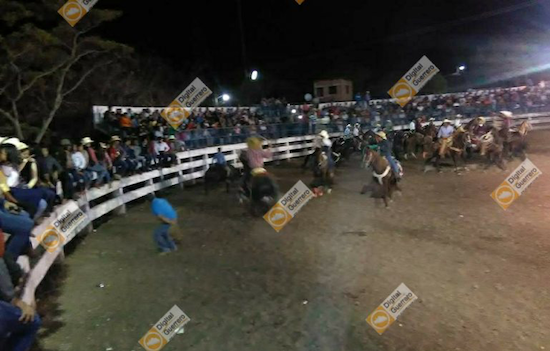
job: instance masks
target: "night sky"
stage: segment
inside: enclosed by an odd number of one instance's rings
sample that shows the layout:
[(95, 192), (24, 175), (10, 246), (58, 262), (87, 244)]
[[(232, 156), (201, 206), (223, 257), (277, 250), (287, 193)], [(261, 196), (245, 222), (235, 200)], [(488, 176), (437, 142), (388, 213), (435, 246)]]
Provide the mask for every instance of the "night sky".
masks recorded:
[(162, 57), (170, 61), (175, 67), (193, 65), (198, 68), (192, 73), (201, 76), (213, 89), (230, 91), (242, 87), (245, 69), (259, 69), (262, 75), (264, 87), (270, 93), (284, 94), (283, 90), (288, 89), (289, 99), (294, 100), (311, 90), (314, 79), (344, 77), (353, 79), (356, 89), (370, 89), (375, 95), (384, 96), (385, 91), (422, 56), (427, 55), (445, 75), (452, 73), (457, 65), (473, 63), (476, 50), (482, 50), (490, 44), (504, 42), (512, 48), (533, 51), (542, 38), (550, 40), (550, 1), (502, 0), (404, 0), (400, 1), (334, 0), (307, 0), (300, 6), (293, 0), (241, 0), (242, 15), (246, 48), (246, 64), (242, 59), (238, 0), (171, 1), (167, 0), (143, 1), (121, 0), (116, 2), (99, 1), (97, 7), (123, 10), (124, 16), (112, 23), (105, 25), (101, 31), (104, 36), (131, 45), (139, 52)]

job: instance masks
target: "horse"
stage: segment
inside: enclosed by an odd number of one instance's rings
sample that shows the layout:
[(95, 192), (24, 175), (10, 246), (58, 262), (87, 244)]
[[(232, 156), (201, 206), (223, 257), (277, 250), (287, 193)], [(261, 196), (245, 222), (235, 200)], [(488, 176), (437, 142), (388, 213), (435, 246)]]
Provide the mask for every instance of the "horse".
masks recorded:
[(395, 177), (387, 160), (377, 152), (368, 147), (365, 149), (364, 168), (372, 167), (373, 171), (373, 181), (372, 185), (364, 185), (360, 194), (365, 194), (368, 190), (372, 190), (371, 197), (378, 198), (382, 198), (387, 209), (389, 206), (389, 200), (391, 200), (394, 192), (397, 191), (401, 191), (398, 185), (396, 177)]
[(233, 166), (228, 164), (226, 167), (216, 164), (214, 164), (205, 172), (204, 181), (205, 194), (208, 194), (209, 189), (213, 186), (225, 181), (226, 187), (226, 192), (229, 193), (231, 184), (238, 180), (240, 176), (240, 172)]
[(430, 123), (429, 125), (425, 126), (423, 136), (424, 134), (423, 143), (422, 141), (423, 149), (423, 159), (427, 159), (428, 153), (432, 151), (431, 148), (437, 135), (437, 128), (434, 124)]
[(279, 193), (277, 185), (270, 175), (264, 170), (265, 172), (253, 175), (250, 181), (250, 210), (252, 215), (256, 217), (265, 215), (276, 203), (278, 200)]
[(401, 160), (401, 155), (404, 155), (405, 160), (406, 159), (407, 153), (405, 152), (405, 148), (407, 136), (405, 132), (403, 131), (393, 131), (388, 134), (388, 138), (392, 143), (392, 151), (393, 153), (396, 157), (396, 159)]
[[(452, 136), (452, 144), (447, 148), (443, 157), (448, 155), (452, 158), (455, 169), (455, 171), (458, 171), (458, 165), (457, 161), (460, 157), (465, 165), (466, 142), (467, 140), (467, 133), (461, 128), (460, 128), (454, 132)], [(438, 141), (432, 144), (431, 149), (433, 153), (431, 157), (427, 159), (426, 164), (427, 164), (435, 160), (435, 165), (437, 170), (440, 171), (440, 159), (442, 158), (439, 152), (441, 145), (442, 141), (438, 139)]]
[(501, 131), (494, 127), (491, 130), (480, 138), (481, 148), (481, 156), (487, 155), (487, 160), (485, 169), (488, 169), (492, 164), (496, 164), (500, 169), (505, 170), (506, 168), (503, 158), (504, 146), (503, 147), (504, 141), (500, 132)]
[(516, 130), (512, 130), (509, 136), (505, 151), (506, 151), (506, 156), (510, 159), (515, 156), (519, 157), (523, 160), (527, 159), (526, 158), (527, 143), (526, 140), (527, 135), (533, 128), (529, 121), (524, 121)]
[(408, 159), (409, 155), (416, 159), (416, 154), (418, 150), (419, 146), (423, 146), (424, 139), (424, 135), (420, 132), (413, 131), (409, 131), (405, 138), (405, 149), (404, 160)]
[(354, 151), (355, 149), (354, 140), (350, 138), (351, 139), (347, 139), (345, 138), (341, 137), (337, 139), (333, 143), (332, 147), (333, 153), (339, 155), (338, 160), (339, 160), (343, 159), (348, 160), (351, 155)]
[[(328, 158), (325, 152), (320, 152), (316, 159), (316, 163), (313, 170), (313, 174), (314, 178), (310, 185), (314, 189), (323, 188), (327, 188), (327, 192), (330, 193), (332, 190), (332, 186), (334, 183), (334, 170), (330, 163)], [(320, 193), (322, 196), (322, 191)]]

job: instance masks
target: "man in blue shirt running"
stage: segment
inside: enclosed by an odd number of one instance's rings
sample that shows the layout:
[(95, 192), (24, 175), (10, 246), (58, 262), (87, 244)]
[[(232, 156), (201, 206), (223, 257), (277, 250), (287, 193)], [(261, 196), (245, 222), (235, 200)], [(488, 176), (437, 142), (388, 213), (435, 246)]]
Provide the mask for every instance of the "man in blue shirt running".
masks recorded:
[(162, 254), (167, 254), (178, 249), (169, 232), (172, 225), (177, 225), (177, 213), (168, 201), (162, 198), (157, 198), (152, 194), (148, 197), (151, 202), (151, 209), (153, 214), (158, 218), (161, 223), (154, 233), (154, 239), (158, 247)]

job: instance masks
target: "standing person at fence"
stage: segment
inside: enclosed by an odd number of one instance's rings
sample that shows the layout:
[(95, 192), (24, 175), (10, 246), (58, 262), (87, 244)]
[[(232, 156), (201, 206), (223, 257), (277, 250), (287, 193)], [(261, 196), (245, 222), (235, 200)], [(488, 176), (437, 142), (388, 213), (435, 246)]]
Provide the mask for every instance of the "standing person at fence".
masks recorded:
[(230, 168), (228, 167), (226, 159), (221, 147), (218, 147), (218, 152), (214, 155), (212, 160), (213, 164), (219, 167), (224, 169), (228, 177), (230, 174)]
[(177, 246), (169, 233), (170, 228), (173, 226), (177, 226), (177, 213), (170, 203), (166, 199), (158, 198), (153, 194), (149, 194), (148, 198), (151, 203), (151, 210), (153, 214), (161, 222), (154, 232), (154, 238), (161, 255), (165, 255), (169, 253), (177, 250)]

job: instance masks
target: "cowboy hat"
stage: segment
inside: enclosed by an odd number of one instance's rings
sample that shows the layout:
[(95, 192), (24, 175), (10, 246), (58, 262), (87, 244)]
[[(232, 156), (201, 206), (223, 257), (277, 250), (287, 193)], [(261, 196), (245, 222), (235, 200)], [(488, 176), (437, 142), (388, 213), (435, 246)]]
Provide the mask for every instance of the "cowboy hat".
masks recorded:
[(90, 144), (94, 142), (93, 141), (90, 137), (85, 137), (81, 140), (81, 144), (84, 145)]
[(444, 119), (442, 123), (444, 124), (446, 123), (450, 123), (452, 122), (448, 119)]
[(329, 135), (327, 131), (326, 130), (322, 130), (319, 134), (319, 136), (323, 137), (324, 139), (328, 139), (329, 137)]
[(502, 117), (507, 118), (511, 118), (513, 117), (513, 113), (509, 111), (500, 111), (499, 113)]
[(2, 141), (2, 144), (8, 144), (17, 147), (20, 142), (20, 140), (18, 138), (12, 137), (11, 138), (7, 138)]
[(115, 135), (116, 136), (112, 136), (110, 141), (112, 142), (117, 141), (122, 141), (120, 137)]
[(381, 131), (378, 132), (374, 134), (376, 134), (376, 135), (385, 140), (387, 139), (387, 136), (385, 132)]
[(479, 123), (484, 124), (486, 121), (484, 117), (478, 117), (478, 119)]
[(99, 144), (102, 149), (107, 149), (108, 147), (109, 146), (105, 143), (101, 142)]
[(22, 151), (30, 148), (29, 147), (27, 144), (26, 144), (22, 142), (19, 142), (16, 146), (16, 147), (18, 151)]
[(68, 146), (72, 145), (71, 141), (68, 139), (62, 139), (60, 143), (61, 146)]
[(246, 142), (249, 149), (253, 149), (258, 150), (262, 148), (262, 141), (260, 138), (256, 137), (249, 137)]
[(255, 168), (251, 170), (251, 174), (252, 176), (256, 176), (262, 174), (267, 174), (267, 170), (264, 168)]
[(174, 135), (170, 135), (168, 139), (171, 140), (176, 140), (176, 137)]

